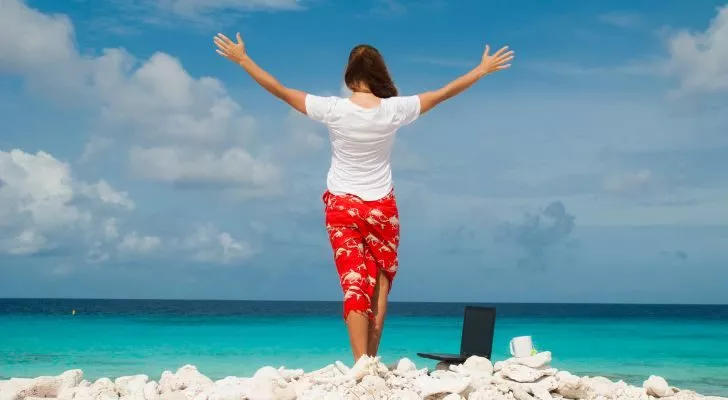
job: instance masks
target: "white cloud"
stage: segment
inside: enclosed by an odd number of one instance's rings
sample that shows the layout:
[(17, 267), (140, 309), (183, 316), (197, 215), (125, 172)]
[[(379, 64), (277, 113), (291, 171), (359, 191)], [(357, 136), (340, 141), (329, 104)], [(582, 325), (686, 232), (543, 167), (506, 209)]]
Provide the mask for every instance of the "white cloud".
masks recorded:
[(101, 229), (102, 233), (102, 237), (108, 240), (112, 240), (119, 237), (118, 224), (118, 219), (111, 217), (113, 218), (109, 218), (102, 222)]
[[(164, 53), (156, 53), (145, 61), (138, 60), (122, 49), (105, 49), (100, 56), (82, 56), (75, 45), (73, 27), (67, 17), (49, 16), (32, 9), (19, 0), (0, 0), (2, 5), (0, 16), (0, 67), (25, 76), (32, 85), (60, 98), (78, 98), (86, 101), (91, 109), (95, 108), (104, 132), (128, 136), (136, 144), (131, 151), (132, 168), (136, 171), (177, 168), (184, 170), (182, 178), (204, 163), (205, 169), (194, 177), (216, 185), (238, 186), (247, 184), (252, 192), (260, 192), (276, 182), (265, 179), (277, 176), (277, 168), (253, 155), (245, 147), (255, 136), (255, 120), (243, 113), (240, 105), (228, 96), (222, 83), (211, 77), (192, 78), (176, 58)], [(244, 2), (228, 1), (207, 2), (179, 1), (164, 4), (185, 9), (207, 9), (242, 6)], [(103, 136), (91, 137), (80, 160), (86, 161), (110, 145), (111, 139)], [(153, 171), (140, 176), (167, 182), (176, 182), (178, 178), (167, 173)], [(171, 165), (160, 165), (160, 161), (142, 156), (160, 152), (163, 148)], [(218, 175), (213, 168), (231, 166), (242, 167), (233, 173), (225, 168)], [(265, 2), (245, 2), (250, 6), (269, 4)]]
[[(16, 149), (8, 152), (0, 151), (0, 233), (0, 253), (13, 254), (33, 254), (43, 250), (52, 249), (69, 240), (75, 230), (90, 232), (95, 229), (96, 219), (118, 209), (125, 210), (134, 209), (134, 204), (126, 193), (117, 191), (104, 181), (89, 183), (76, 180), (69, 165), (56, 159), (45, 151), (32, 154)], [(111, 232), (111, 227), (104, 230)]]
[(75, 49), (73, 27), (68, 18), (61, 15), (46, 15), (27, 7), (24, 3), (17, 0), (0, 0), (0, 67), (18, 72), (22, 71), (28, 68), (43, 69), (58, 63), (62, 65), (76, 61), (78, 55)]
[(285, 122), (285, 127), (289, 135), (280, 147), (285, 157), (294, 157), (303, 153), (315, 153), (327, 147), (328, 141), (325, 136), (325, 130), (323, 125), (313, 121), (295, 110), (290, 110)]
[(94, 157), (110, 147), (113, 142), (110, 138), (93, 136), (89, 140), (84, 147), (82, 154), (79, 158), (79, 163), (84, 163), (88, 162), (94, 158)]
[(254, 186), (264, 187), (278, 181), (278, 170), (271, 164), (257, 161), (250, 154), (239, 148), (233, 148), (217, 154), (211, 151), (202, 150), (198, 151), (191, 148), (172, 147), (139, 148), (134, 146), (130, 153), (130, 163), (134, 172), (139, 176), (155, 181), (196, 185), (216, 184), (220, 185), (235, 184), (250, 184)]
[(669, 52), (670, 56), (669, 65), (672, 71), (681, 79), (683, 92), (715, 92), (728, 90), (728, 4), (718, 10), (718, 14), (711, 22), (708, 28), (703, 32), (692, 33), (685, 30), (678, 32), (669, 39)]
[(136, 232), (132, 232), (124, 235), (121, 241), (118, 245), (118, 249), (120, 253), (145, 254), (157, 249), (161, 244), (161, 238), (154, 236), (141, 236)]
[(120, 69), (120, 65), (125, 63), (123, 54), (113, 55), (112, 68), (104, 68), (96, 80), (100, 95), (104, 101), (103, 116), (106, 122), (120, 129), (127, 129), (150, 141), (162, 141), (166, 140), (201, 143), (219, 143), (228, 140), (243, 142), (251, 135), (255, 127), (253, 118), (242, 114), (240, 106), (227, 95), (221, 82), (213, 78), (203, 77), (196, 79), (190, 76), (177, 59), (165, 53), (156, 53), (132, 73), (125, 75), (123, 71), (107, 72), (111, 69)]
[(50, 250), (63, 250), (67, 248), (84, 248), (87, 263), (100, 263), (116, 260), (120, 257), (147, 256), (154, 253), (158, 256), (171, 256), (188, 255), (193, 261), (209, 263), (229, 263), (246, 259), (255, 254), (252, 245), (210, 225), (201, 226), (193, 234), (186, 237), (165, 239), (154, 235), (142, 234), (135, 230), (125, 229), (119, 216), (124, 216), (136, 206), (126, 193), (117, 191), (106, 182), (89, 183), (76, 179), (69, 164), (62, 162), (45, 152), (32, 154), (16, 149), (8, 152), (0, 151), (0, 255), (31, 255)]
[(235, 239), (227, 232), (223, 232), (211, 225), (205, 225), (199, 226), (195, 233), (189, 236), (181, 241), (181, 246), (184, 250), (193, 252), (193, 260), (199, 262), (205, 262), (228, 263), (245, 260), (256, 253), (250, 244), (244, 241)]
[(97, 183), (93, 184), (88, 184), (82, 181), (79, 185), (80, 192), (86, 197), (98, 200), (104, 203), (119, 206), (131, 210), (135, 209), (135, 203), (129, 198), (127, 193), (115, 191), (105, 180), (101, 180)]

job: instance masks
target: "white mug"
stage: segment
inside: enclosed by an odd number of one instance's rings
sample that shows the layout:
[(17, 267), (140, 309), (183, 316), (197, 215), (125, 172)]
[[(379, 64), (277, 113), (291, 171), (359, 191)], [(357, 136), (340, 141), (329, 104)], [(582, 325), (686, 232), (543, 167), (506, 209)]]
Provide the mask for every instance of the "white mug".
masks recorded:
[(533, 346), (532, 342), (532, 338), (529, 336), (521, 336), (513, 338), (510, 342), (510, 349), (511, 355), (517, 358), (528, 357), (532, 355)]

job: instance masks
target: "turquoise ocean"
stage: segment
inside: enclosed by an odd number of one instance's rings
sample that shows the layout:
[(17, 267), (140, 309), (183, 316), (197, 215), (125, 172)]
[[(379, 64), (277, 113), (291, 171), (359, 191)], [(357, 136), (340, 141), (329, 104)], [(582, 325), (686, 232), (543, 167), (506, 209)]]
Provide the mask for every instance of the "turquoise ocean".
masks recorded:
[[(193, 364), (211, 378), (250, 375), (263, 365), (311, 370), (339, 360), (352, 364), (345, 327), (341, 319), (341, 304), (332, 302), (176, 301), (144, 300), (0, 299), (0, 379), (53, 375), (72, 368), (83, 368), (87, 380), (143, 373), (156, 380), (163, 370), (175, 370), (185, 364)], [(553, 351), (553, 366), (581, 375), (602, 376), (639, 385), (651, 374), (664, 376), (672, 385), (708, 394), (728, 396), (728, 306), (629, 305), (526, 304), (495, 304), (497, 315), (493, 360), (507, 359), (508, 342), (513, 336), (532, 335), (537, 349)], [(421, 367), (434, 367), (434, 363), (417, 357), (416, 351), (458, 352), (464, 303), (393, 303), (390, 308), (381, 347), (384, 363), (391, 363), (408, 356)]]

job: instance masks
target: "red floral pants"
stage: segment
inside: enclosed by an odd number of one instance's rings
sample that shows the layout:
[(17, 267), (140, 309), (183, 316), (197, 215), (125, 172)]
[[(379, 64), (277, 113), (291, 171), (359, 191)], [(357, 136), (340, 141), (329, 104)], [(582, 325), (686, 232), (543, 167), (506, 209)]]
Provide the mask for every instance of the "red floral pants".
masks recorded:
[(390, 289), (398, 267), (399, 224), (397, 204), (393, 191), (382, 199), (371, 201), (367, 201), (350, 194), (336, 195), (327, 191), (323, 196), (326, 226), (334, 254), (334, 258), (344, 296), (344, 306), (343, 315), (345, 320), (351, 311), (357, 311), (371, 318), (375, 317), (372, 311), (372, 299), (380, 270), (390, 282)]

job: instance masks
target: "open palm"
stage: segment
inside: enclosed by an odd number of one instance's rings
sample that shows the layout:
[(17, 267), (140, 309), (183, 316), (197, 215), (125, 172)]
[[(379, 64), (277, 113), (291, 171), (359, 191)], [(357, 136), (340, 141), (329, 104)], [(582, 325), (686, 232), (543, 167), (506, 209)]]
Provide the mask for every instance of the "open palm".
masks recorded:
[(214, 42), (217, 47), (216, 52), (221, 55), (234, 62), (240, 63), (246, 55), (245, 43), (243, 42), (239, 33), (236, 34), (237, 43), (231, 40), (221, 33), (219, 33), (214, 38)]
[(489, 54), (490, 50), (489, 46), (486, 45), (481, 62), (481, 66), (487, 74), (497, 71), (509, 68), (514, 57), (514, 51), (507, 51), (509, 46), (504, 46), (492, 55)]

